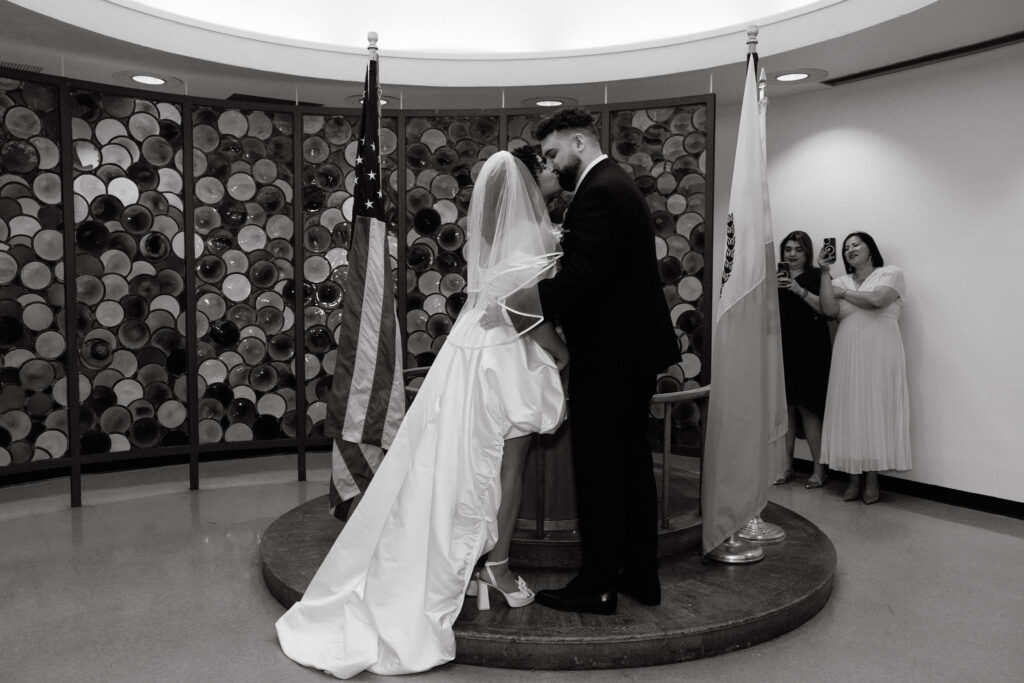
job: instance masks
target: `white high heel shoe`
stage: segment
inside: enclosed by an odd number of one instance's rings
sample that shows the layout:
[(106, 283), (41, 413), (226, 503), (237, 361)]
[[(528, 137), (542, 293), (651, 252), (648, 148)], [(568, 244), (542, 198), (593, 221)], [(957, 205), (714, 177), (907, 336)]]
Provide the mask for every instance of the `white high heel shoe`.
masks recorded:
[[(506, 592), (500, 589), (490, 567), (507, 564), (507, 559), (497, 562), (486, 562), (483, 571), (477, 575), (475, 590), (466, 591), (468, 595), (476, 594), (478, 611), (490, 610), (489, 589), (494, 589), (502, 595), (510, 608), (517, 608), (531, 604), (534, 600), (535, 594), (528, 586), (521, 576), (516, 578), (518, 590), (514, 592)], [(483, 577), (483, 572), (486, 572), (488, 580)]]

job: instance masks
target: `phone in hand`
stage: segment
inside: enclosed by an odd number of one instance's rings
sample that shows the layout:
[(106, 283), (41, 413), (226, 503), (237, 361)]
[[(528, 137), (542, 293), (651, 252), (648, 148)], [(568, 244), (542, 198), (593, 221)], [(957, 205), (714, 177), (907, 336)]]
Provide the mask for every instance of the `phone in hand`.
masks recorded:
[(836, 257), (836, 238), (832, 237), (823, 239), (823, 251), (825, 258), (831, 261), (835, 261)]
[(777, 279), (782, 278), (787, 279), (791, 279), (791, 273), (790, 264), (787, 262), (777, 262), (777, 268), (776, 275)]

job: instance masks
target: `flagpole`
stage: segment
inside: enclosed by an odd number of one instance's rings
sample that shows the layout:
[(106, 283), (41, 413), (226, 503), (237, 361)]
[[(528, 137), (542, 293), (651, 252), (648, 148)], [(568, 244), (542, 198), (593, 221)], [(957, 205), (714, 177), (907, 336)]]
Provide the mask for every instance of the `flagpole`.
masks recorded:
[[(381, 105), (380, 105), (382, 89), (380, 85), (379, 60), (377, 43), (379, 38), (378, 33), (373, 30), (367, 33), (369, 60), (373, 63), (377, 63), (377, 67), (376, 92), (374, 93), (375, 99), (375, 105), (377, 113), (377, 128), (376, 135), (378, 142), (380, 139), (380, 127), (381, 123), (380, 119)], [(369, 97), (370, 93), (367, 92), (364, 96)]]
[[(761, 544), (772, 544), (780, 542), (786, 538), (786, 532), (782, 527), (774, 523), (764, 521), (759, 512), (735, 534), (739, 538)], [(767, 82), (765, 69), (761, 66), (757, 83), (758, 99), (762, 137), (761, 141), (763, 150), (766, 156), (766, 141), (764, 136), (765, 130), (763, 125), (766, 102), (766, 88)], [(756, 27), (753, 27), (753, 42), (751, 42), (751, 33), (748, 29), (748, 48), (753, 54), (756, 61), (757, 31)]]
[[(377, 44), (379, 37), (377, 33), (371, 30), (367, 35), (369, 45), (368, 46), (369, 57), (371, 61), (378, 62), (378, 49)], [(378, 95), (380, 91), (379, 77), (377, 84)]]
[[(349, 500), (341, 503), (338, 510), (334, 515), (344, 520), (348, 518), (359, 504), (363, 496), (363, 491), (361, 491)], [(376, 32), (372, 31), (367, 33), (369, 58), (370, 62), (379, 62), (377, 44), (379, 35)], [(377, 104), (379, 113), (379, 95), (380, 91), (378, 74), (377, 85)], [(378, 140), (379, 138), (379, 116), (378, 118)], [(365, 93), (364, 97), (369, 97), (369, 93)]]
[[(739, 163), (740, 150), (745, 138), (749, 146), (749, 136), (743, 138), (744, 126), (750, 131), (750, 103), (749, 96), (753, 94), (755, 99), (755, 119), (752, 123), (758, 131), (759, 143), (757, 153), (762, 155), (760, 167), (763, 174), (763, 134), (760, 129), (760, 124), (757, 120), (756, 101), (758, 94), (755, 76), (751, 79), (751, 68), (756, 75), (757, 61), (757, 37), (759, 30), (757, 26), (750, 26), (747, 31), (748, 56), (746, 65), (747, 73), (744, 89), (744, 101), (740, 124), (741, 130), (737, 150), (737, 163)], [(756, 562), (764, 558), (764, 552), (760, 545), (740, 537), (740, 528), (733, 532), (705, 555), (706, 559), (729, 564), (744, 564)], [(733, 194), (739, 191), (736, 186), (736, 177), (734, 174), (734, 185), (732, 189)], [(729, 259), (731, 252), (727, 257), (726, 270), (731, 271)], [(753, 93), (747, 92), (752, 79), (754, 88)], [(719, 328), (723, 318), (720, 318), (716, 326), (716, 333), (720, 332)], [(723, 277), (723, 293), (725, 290), (727, 275)], [(758, 237), (763, 248), (763, 235)], [(730, 228), (732, 227), (732, 216), (730, 212)], [(747, 153), (750, 147), (744, 147)], [(730, 211), (734, 203), (730, 202)], [(707, 530), (705, 530), (705, 540), (707, 537)], [(711, 523), (706, 519), (705, 524)], [(755, 521), (760, 518), (755, 516)], [(749, 239), (749, 233), (745, 236)], [(702, 516), (704, 511), (702, 506)]]
[(329, 497), (332, 514), (344, 520), (367, 487), (393, 441), (405, 411), (406, 399), (402, 371), (400, 334), (389, 262), (386, 203), (380, 160), (380, 118), (381, 108), (377, 46), (378, 33), (368, 32), (369, 57), (363, 89), (362, 112), (356, 151), (347, 285), (344, 289), (340, 319), (334, 332), (338, 344), (334, 374), (326, 402), (325, 434), (332, 437), (332, 474)]

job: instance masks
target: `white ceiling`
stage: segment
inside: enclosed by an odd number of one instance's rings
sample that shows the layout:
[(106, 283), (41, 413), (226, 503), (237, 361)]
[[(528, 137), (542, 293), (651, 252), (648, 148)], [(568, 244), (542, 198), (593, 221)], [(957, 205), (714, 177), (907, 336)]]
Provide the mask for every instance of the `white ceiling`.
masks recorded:
[[(717, 0), (713, 2), (680, 2), (676, 0), (646, 0), (640, 20), (624, 20), (622, 2), (603, 0), (518, 0), (514, 3), (456, 0), (427, 4), (420, 0), (385, 0), (340, 2), (336, 0), (289, 0), (286, 13), (275, 0), (78, 0), (74, 3), (56, 3), (45, 0), (13, 0), (18, 4), (117, 38), (131, 41), (146, 15), (210, 32), (267, 43), (334, 52), (365, 54), (367, 32), (372, 30), (384, 37), (389, 55), (433, 59), (449, 56), (458, 59), (582, 55), (629, 50), (637, 47), (680, 43), (736, 31), (752, 23), (766, 26), (852, 0)], [(864, 12), (887, 18), (894, 10), (868, 7)], [(188, 52), (188, 45), (179, 45), (175, 52)], [(120, 17), (118, 22), (106, 22), (106, 18)]]
[[(759, 51), (770, 74), (796, 68), (816, 68), (838, 77), (1024, 31), (1023, 0), (719, 0), (628, 3), (599, 0), (522, 0), (512, 3), (471, 0), (382, 0), (359, 2), (332, 0), (274, 0), (0, 0), (0, 61), (40, 67), (45, 73), (104, 83), (120, 83), (115, 74), (138, 70), (177, 77), (182, 83), (153, 90), (219, 99), (235, 93), (348, 107), (359, 92), (366, 59), (365, 28), (379, 32), (383, 90), (405, 109), (521, 107), (530, 97), (566, 96), (585, 104), (655, 99), (714, 91), (723, 105), (734, 101), (740, 92), (747, 24), (760, 24)], [(771, 96), (778, 97), (829, 87), (818, 83), (771, 84)], [(693, 14), (701, 4), (718, 10), (717, 14)]]

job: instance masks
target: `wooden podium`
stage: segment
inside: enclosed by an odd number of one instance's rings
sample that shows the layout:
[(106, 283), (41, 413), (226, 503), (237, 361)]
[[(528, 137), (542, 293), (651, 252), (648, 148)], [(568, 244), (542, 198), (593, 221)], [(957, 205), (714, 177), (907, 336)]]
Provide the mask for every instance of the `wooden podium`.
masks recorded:
[(516, 526), (517, 530), (528, 532), (533, 530), (535, 538), (543, 538), (546, 532), (559, 531), (575, 531), (577, 527), (576, 497), (571, 449), (571, 428), (567, 419), (554, 434), (546, 435), (535, 435), (524, 475), (522, 500)]

